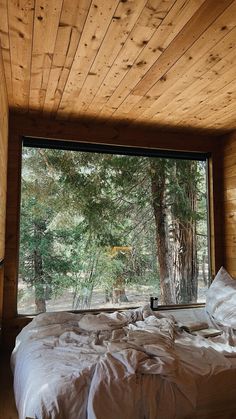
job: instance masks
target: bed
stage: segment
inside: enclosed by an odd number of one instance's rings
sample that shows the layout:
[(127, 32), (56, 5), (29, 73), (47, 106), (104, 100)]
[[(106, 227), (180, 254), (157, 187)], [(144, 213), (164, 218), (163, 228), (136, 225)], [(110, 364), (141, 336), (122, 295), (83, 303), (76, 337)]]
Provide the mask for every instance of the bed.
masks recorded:
[[(14, 390), (19, 419), (31, 418), (38, 419), (140, 419), (201, 419), (236, 419), (236, 334), (234, 333), (233, 314), (231, 309), (229, 324), (227, 316), (227, 304), (218, 302), (218, 294), (219, 282), (225, 281), (225, 272), (222, 268), (209, 290), (206, 308), (163, 312), (151, 310), (149, 306), (119, 312), (94, 314), (88, 313), (45, 313), (37, 316), (18, 335), (15, 348), (12, 354), (11, 363), (14, 374)], [(207, 338), (187, 332), (186, 328), (193, 324), (202, 322), (221, 330), (219, 335)], [(226, 277), (231, 280), (234, 292), (234, 279)], [(223, 310), (219, 309), (220, 305), (224, 305)]]

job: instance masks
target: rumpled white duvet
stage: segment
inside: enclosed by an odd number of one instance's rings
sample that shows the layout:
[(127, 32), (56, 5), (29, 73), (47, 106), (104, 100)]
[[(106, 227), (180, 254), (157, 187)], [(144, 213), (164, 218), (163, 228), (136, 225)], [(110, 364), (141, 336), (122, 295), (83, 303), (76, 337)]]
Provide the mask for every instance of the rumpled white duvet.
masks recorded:
[(186, 332), (180, 332), (173, 317), (150, 311), (148, 307), (121, 312), (93, 314), (47, 313), (37, 316), (18, 336), (15, 348), (12, 355), (12, 367), (14, 371), (14, 387), (16, 402), (19, 413), (19, 419), (29, 417), (37, 419), (138, 419), (211, 418), (223, 408), (222, 419), (236, 418), (236, 339), (231, 330), (227, 330), (220, 336), (210, 339), (190, 335)]

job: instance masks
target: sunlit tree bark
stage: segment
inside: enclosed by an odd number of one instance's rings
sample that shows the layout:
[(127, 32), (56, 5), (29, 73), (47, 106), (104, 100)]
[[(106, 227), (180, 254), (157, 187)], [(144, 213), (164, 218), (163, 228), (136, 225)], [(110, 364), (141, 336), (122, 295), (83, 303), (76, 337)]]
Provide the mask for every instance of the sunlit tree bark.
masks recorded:
[(46, 307), (45, 290), (44, 281), (43, 262), (43, 258), (40, 250), (37, 245), (40, 243), (42, 235), (43, 235), (44, 231), (42, 224), (35, 222), (34, 226), (34, 230), (35, 248), (33, 251), (33, 257), (34, 277), (35, 299), (36, 313), (46, 312)]
[(157, 161), (152, 160), (150, 163), (151, 183), (152, 200), (156, 229), (157, 254), (160, 276), (160, 298), (162, 304), (171, 304), (175, 303), (175, 288), (172, 279), (172, 271), (170, 263), (169, 244), (169, 239), (167, 217), (165, 196), (166, 190), (166, 166), (164, 161), (160, 159)]
[(176, 285), (176, 299), (177, 303), (189, 303), (197, 301), (197, 279), (198, 275), (197, 254), (196, 218), (197, 204), (196, 177), (196, 162), (192, 161), (177, 162), (173, 177), (173, 181), (176, 186), (175, 194), (171, 208), (171, 216), (172, 220), (171, 229), (172, 241), (171, 245), (172, 249), (173, 269), (173, 279)]

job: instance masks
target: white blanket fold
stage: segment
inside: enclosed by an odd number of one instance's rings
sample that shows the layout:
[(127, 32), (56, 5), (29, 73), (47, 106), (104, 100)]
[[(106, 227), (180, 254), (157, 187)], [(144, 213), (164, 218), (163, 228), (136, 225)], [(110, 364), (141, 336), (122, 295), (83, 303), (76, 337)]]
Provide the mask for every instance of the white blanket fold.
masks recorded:
[(221, 336), (212, 341), (185, 333), (180, 333), (172, 316), (152, 312), (149, 307), (121, 312), (77, 315), (67, 313), (53, 316), (52, 313), (40, 315), (31, 322), (19, 335), (12, 356), (12, 366), (14, 370), (14, 385), (17, 407), (19, 411), (19, 419), (24, 419), (28, 416), (40, 419), (103, 419), (109, 416), (113, 419), (134, 418), (182, 419), (183, 412), (186, 417), (190, 417), (195, 408), (202, 383), (214, 374), (230, 368), (230, 361), (224, 356), (226, 351), (232, 357), (232, 348), (224, 347), (226, 340)]

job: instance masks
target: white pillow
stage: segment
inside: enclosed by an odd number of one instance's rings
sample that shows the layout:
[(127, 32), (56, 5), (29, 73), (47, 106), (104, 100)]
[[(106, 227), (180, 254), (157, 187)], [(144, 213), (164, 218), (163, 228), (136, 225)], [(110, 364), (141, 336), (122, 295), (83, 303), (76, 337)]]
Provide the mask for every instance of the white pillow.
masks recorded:
[(206, 299), (206, 310), (213, 320), (225, 326), (231, 327), (236, 329), (236, 280), (231, 277), (224, 267), (221, 267), (212, 283), (207, 292)]

